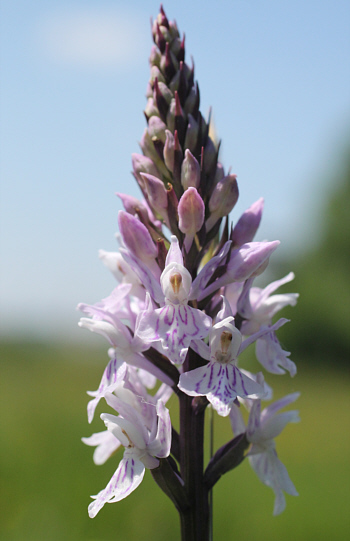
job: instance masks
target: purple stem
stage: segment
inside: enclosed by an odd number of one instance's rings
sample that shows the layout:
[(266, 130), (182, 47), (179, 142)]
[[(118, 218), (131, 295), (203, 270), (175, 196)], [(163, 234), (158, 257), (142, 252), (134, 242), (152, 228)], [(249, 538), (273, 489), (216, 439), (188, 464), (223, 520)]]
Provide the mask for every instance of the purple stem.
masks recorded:
[[(204, 483), (203, 469), (204, 433), (204, 425), (205, 409), (196, 413), (196, 409), (192, 405), (192, 398), (182, 393), (179, 397), (180, 403), (180, 469), (182, 478), (184, 482), (184, 487), (189, 499), (189, 508), (184, 512), (180, 512), (182, 541), (209, 541), (209, 493), (208, 489)], [(194, 351), (189, 350), (184, 367), (185, 372), (198, 366), (198, 356)]]

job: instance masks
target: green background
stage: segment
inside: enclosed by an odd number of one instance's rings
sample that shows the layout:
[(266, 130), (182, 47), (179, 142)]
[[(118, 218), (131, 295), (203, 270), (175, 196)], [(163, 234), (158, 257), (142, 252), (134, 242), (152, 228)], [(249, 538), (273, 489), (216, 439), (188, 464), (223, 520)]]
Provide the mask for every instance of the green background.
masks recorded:
[[(1, 396), (1, 516), (0, 539), (4, 541), (60, 541), (165, 540), (178, 540), (180, 534), (177, 514), (171, 503), (154, 482), (148, 470), (139, 488), (124, 501), (106, 505), (93, 520), (87, 516), (88, 496), (104, 488), (117, 466), (121, 453), (112, 457), (102, 466), (94, 466), (92, 459), (93, 449), (82, 444), (79, 439), (103, 428), (98, 414), (91, 427), (87, 424), (86, 411), (87, 398), (86, 389), (95, 389), (106, 361), (103, 344), (99, 349), (83, 348), (70, 345), (59, 347), (24, 342), (15, 344), (2, 344)], [(272, 516), (274, 496), (272, 490), (261, 484), (247, 461), (219, 481), (214, 491), (214, 539), (269, 540), (345, 540), (349, 525), (349, 402), (348, 383), (341, 369), (323, 365), (310, 367), (306, 361), (298, 359), (299, 372), (296, 378), (272, 376), (268, 380), (278, 391), (275, 398), (300, 389), (301, 395), (296, 405), (300, 411), (302, 423), (289, 425), (277, 441), (277, 451), (300, 495), (296, 497), (287, 496), (287, 509), (277, 518)], [(216, 447), (232, 437), (228, 420), (215, 416)], [(175, 396), (169, 406), (175, 410), (177, 406)], [(97, 413), (102, 412), (107, 405), (101, 403)]]

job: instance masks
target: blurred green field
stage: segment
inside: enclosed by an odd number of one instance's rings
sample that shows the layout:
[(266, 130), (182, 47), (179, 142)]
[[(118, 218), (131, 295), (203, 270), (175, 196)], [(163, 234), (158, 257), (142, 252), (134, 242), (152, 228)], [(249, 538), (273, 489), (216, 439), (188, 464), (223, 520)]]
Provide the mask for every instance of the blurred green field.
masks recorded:
[[(0, 347), (1, 359), (1, 444), (0, 448), (1, 500), (0, 539), (4, 541), (107, 541), (125, 540), (176, 541), (180, 538), (178, 518), (175, 510), (147, 472), (143, 483), (129, 498), (116, 504), (106, 505), (95, 519), (89, 519), (87, 513), (90, 495), (104, 488), (118, 464), (119, 454), (102, 466), (95, 466), (92, 461), (92, 449), (82, 444), (79, 438), (103, 429), (98, 414), (92, 426), (88, 425), (86, 415), (87, 389), (95, 389), (107, 360), (103, 346), (99, 349), (67, 345), (62, 347), (31, 343), (1, 343)], [(278, 391), (276, 397), (299, 389), (302, 393), (297, 405), (301, 415), (302, 423), (289, 426), (277, 442), (277, 450), (300, 494), (299, 498), (287, 497), (287, 509), (281, 516), (272, 517), (274, 493), (261, 484), (246, 462), (220, 480), (214, 492), (214, 539), (249, 541), (280, 540), (346, 540), (350, 528), (349, 515), (349, 461), (350, 453), (348, 380), (344, 373), (335, 369), (336, 360), (332, 359), (327, 370), (323, 366), (308, 368), (298, 361), (299, 373), (293, 380), (289, 376), (268, 378)], [(232, 437), (228, 421), (216, 418), (215, 432), (217, 445)], [(102, 403), (98, 412), (108, 411)], [(171, 407), (177, 407), (175, 398)]]

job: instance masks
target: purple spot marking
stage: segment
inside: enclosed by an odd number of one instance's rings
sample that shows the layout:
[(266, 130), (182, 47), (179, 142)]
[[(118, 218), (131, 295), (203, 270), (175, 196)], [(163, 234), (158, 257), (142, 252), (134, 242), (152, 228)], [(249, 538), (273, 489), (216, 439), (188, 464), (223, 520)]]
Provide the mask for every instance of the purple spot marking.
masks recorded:
[[(211, 364), (210, 371), (210, 375), (208, 384), (208, 388), (210, 389), (212, 385), (213, 374), (214, 366), (212, 362)], [(221, 369), (221, 367), (218, 375), (219, 377)]]
[[(164, 307), (166, 309), (166, 313), (164, 317), (164, 321), (167, 325), (171, 326), (173, 324), (175, 316), (175, 309), (173, 306), (169, 305), (168, 305)], [(170, 312), (170, 318), (169, 315), (169, 310)]]
[(124, 482), (127, 474), (127, 472), (128, 460), (125, 465), (123, 478), (122, 479), (122, 483)]
[[(180, 319), (182, 323), (184, 323), (187, 327), (188, 321), (188, 313), (187, 306), (179, 306), (179, 311), (178, 309)], [(183, 315), (182, 313), (183, 311)]]
[(246, 388), (245, 388), (243, 379), (242, 375), (239, 370), (235, 367), (234, 368), (238, 371), (241, 381), (242, 387), (244, 391), (245, 395), (248, 395)]

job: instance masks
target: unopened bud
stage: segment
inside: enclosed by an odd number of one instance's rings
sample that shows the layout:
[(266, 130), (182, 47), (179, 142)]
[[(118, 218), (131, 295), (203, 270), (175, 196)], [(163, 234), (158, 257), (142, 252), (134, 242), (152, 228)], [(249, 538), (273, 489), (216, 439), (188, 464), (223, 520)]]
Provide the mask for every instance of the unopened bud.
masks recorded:
[(163, 82), (158, 82), (155, 78), (154, 85), (154, 100), (157, 105), (159, 112), (161, 118), (165, 120), (173, 96), (171, 92), (167, 86)]
[(167, 114), (166, 119), (166, 123), (169, 130), (169, 131), (174, 132), (175, 128), (175, 124), (176, 106), (176, 102), (174, 97), (171, 101)]
[(205, 206), (203, 200), (194, 187), (190, 187), (185, 191), (180, 200), (178, 205), (179, 225), (180, 231), (185, 234), (184, 246), (187, 252), (189, 252), (195, 235), (201, 228), (204, 222)]
[(181, 170), (181, 183), (185, 191), (190, 187), (198, 188), (200, 183), (200, 167), (198, 162), (188, 148), (185, 151), (185, 157), (182, 163)]
[(194, 118), (191, 114), (188, 114), (188, 123), (186, 132), (185, 139), (184, 147), (192, 152), (194, 152), (197, 146), (198, 137), (199, 133), (199, 129), (198, 124)]
[(230, 258), (227, 267), (227, 275), (231, 281), (236, 281), (241, 282), (252, 276), (254, 273), (266, 263), (267, 265), (268, 259), (281, 242), (277, 241), (265, 242), (252, 242), (244, 244), (240, 248), (232, 250)]
[(166, 137), (166, 139), (164, 147), (164, 160), (165, 164), (169, 171), (173, 172), (174, 166), (174, 152), (175, 142), (174, 135), (168, 130), (165, 131)]
[(160, 66), (161, 54), (158, 48), (154, 44), (151, 49), (151, 51), (149, 61), (151, 66), (155, 66), (159, 67)]
[(166, 46), (165, 54), (164, 55), (163, 54), (161, 59), (160, 68), (162, 71), (166, 76), (168, 80), (171, 80), (172, 78), (178, 70), (179, 68), (179, 63), (174, 54), (170, 49), (169, 43), (167, 43)]
[(252, 241), (259, 226), (261, 220), (264, 203), (264, 199), (260, 198), (247, 209), (242, 215), (239, 219), (232, 232), (231, 236), (234, 246), (240, 246), (245, 243)]
[(148, 131), (152, 139), (156, 139), (160, 140), (164, 145), (166, 138), (165, 131), (167, 127), (163, 121), (158, 117), (157, 116), (153, 116), (149, 119), (148, 124)]
[(160, 215), (163, 219), (167, 221), (167, 207), (168, 203), (167, 198), (167, 191), (164, 186), (163, 182), (158, 178), (152, 175), (141, 173), (140, 174), (144, 182), (145, 192), (147, 196), (150, 205), (155, 212)]
[[(204, 150), (204, 169), (207, 175), (210, 175), (217, 159), (218, 152), (216, 147), (214, 143), (210, 137), (208, 137), (207, 140)], [(205, 129), (205, 125), (203, 121), (202, 128), (204, 127)]]
[(144, 113), (147, 119), (151, 118), (153, 116), (158, 116), (159, 118), (159, 112), (157, 107), (154, 101), (153, 96), (153, 89), (152, 91), (152, 97), (148, 97), (147, 103), (145, 108)]
[(118, 223), (120, 232), (125, 246), (133, 255), (137, 257), (147, 265), (155, 275), (160, 275), (160, 270), (155, 260), (158, 254), (157, 249), (146, 227), (135, 217), (124, 211), (119, 211), (118, 218)]
[(199, 107), (199, 94), (198, 87), (194, 88), (195, 87), (192, 87), (187, 98), (185, 102), (184, 109), (187, 114), (191, 114), (193, 115), (197, 114)]
[(143, 186), (144, 182), (140, 174), (141, 172), (150, 174), (159, 177), (159, 172), (157, 168), (152, 160), (146, 156), (136, 153), (132, 153), (132, 161), (133, 171), (136, 178), (140, 185)]
[(206, 227), (207, 231), (210, 231), (217, 221), (228, 214), (232, 210), (238, 199), (238, 187), (236, 177), (236, 175), (228, 175), (216, 184), (209, 201), (209, 205), (210, 215), (206, 223)]
[(165, 79), (163, 75), (158, 66), (153, 66), (151, 67), (150, 78), (150, 82), (152, 86), (154, 82), (157, 77), (158, 82), (160, 82), (165, 83)]
[(223, 165), (219, 162), (217, 162), (215, 177), (214, 184), (216, 184), (221, 180), (223, 179), (225, 175), (224, 173), (224, 169)]
[(168, 172), (163, 162), (159, 156), (158, 152), (156, 150), (151, 137), (148, 132), (146, 127), (140, 142), (140, 146), (144, 154), (152, 160), (161, 174), (167, 175)]
[(180, 36), (179, 31), (177, 26), (176, 21), (169, 21), (169, 32), (171, 37), (171, 41), (179, 37)]
[(117, 192), (116, 194), (122, 201), (124, 207), (127, 213), (132, 214), (134, 217), (139, 215), (142, 217), (142, 221), (148, 223), (149, 220), (148, 211), (144, 204), (136, 198), (132, 196), (125, 194)]

